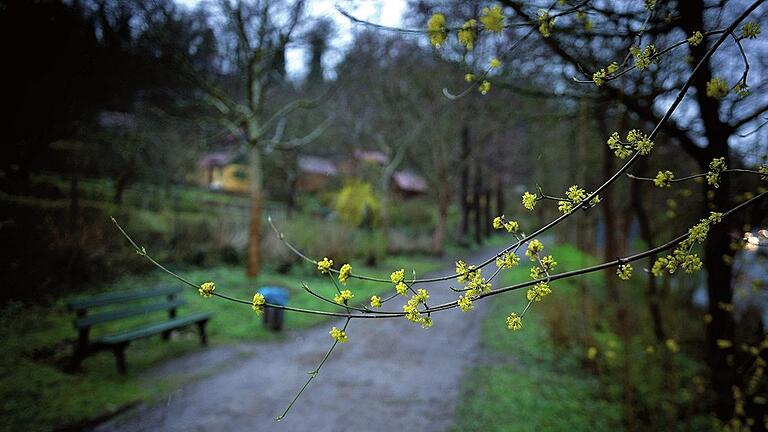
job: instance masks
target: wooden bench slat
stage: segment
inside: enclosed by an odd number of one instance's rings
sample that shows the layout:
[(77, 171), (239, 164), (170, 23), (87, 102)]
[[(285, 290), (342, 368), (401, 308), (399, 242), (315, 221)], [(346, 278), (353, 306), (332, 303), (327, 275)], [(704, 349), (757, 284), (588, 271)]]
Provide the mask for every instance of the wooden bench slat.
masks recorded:
[(76, 328), (88, 327), (103, 323), (160, 311), (174, 309), (186, 304), (186, 301), (182, 299), (175, 300), (158, 303), (154, 303), (133, 308), (116, 310), (107, 312), (103, 312), (90, 315), (74, 320), (74, 324)]
[(174, 294), (180, 292), (181, 288), (177, 286), (165, 286), (148, 290), (121, 292), (110, 292), (87, 297), (78, 298), (73, 300), (68, 303), (70, 310), (78, 311), (98, 307), (119, 303), (128, 302), (158, 296)]
[(210, 313), (196, 313), (187, 316), (176, 318), (159, 323), (132, 329), (124, 332), (102, 337), (99, 342), (108, 345), (114, 345), (148, 337), (178, 328), (187, 326), (193, 323), (209, 319)]

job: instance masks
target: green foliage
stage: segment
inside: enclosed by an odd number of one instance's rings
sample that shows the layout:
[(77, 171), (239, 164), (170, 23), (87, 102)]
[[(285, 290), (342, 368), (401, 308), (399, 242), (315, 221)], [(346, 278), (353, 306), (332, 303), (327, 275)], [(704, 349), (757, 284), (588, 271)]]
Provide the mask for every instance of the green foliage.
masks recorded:
[(373, 190), (372, 186), (368, 183), (360, 181), (351, 181), (339, 191), (335, 201), (335, 210), (339, 219), (354, 227), (372, 227), (379, 219), (380, 206), (380, 201)]

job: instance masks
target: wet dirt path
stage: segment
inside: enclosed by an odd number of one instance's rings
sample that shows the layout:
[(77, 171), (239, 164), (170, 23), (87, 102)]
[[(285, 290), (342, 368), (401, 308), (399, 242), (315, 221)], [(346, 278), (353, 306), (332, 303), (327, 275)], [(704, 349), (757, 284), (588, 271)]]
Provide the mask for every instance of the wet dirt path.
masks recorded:
[[(97, 427), (98, 432), (115, 431), (334, 431), (446, 431), (453, 423), (453, 414), (464, 372), (478, 356), (481, 317), (484, 311), (483, 304), (477, 304), (471, 314), (453, 310), (433, 315), (434, 326), (426, 330), (403, 319), (369, 320), (353, 320), (348, 329), (349, 343), (340, 345), (284, 420), (276, 423), (273, 418), (281, 413), (306, 379), (306, 372), (313, 369), (331, 345), (328, 330), (332, 324), (293, 334), (285, 341), (206, 350), (163, 364), (146, 378), (192, 369), (202, 362), (218, 362), (216, 373), (176, 390), (167, 399), (152, 405), (143, 405)], [(448, 288), (449, 282), (430, 285), (430, 305), (454, 299), (458, 296)], [(470, 262), (475, 262), (493, 254), (488, 251), (474, 255)]]

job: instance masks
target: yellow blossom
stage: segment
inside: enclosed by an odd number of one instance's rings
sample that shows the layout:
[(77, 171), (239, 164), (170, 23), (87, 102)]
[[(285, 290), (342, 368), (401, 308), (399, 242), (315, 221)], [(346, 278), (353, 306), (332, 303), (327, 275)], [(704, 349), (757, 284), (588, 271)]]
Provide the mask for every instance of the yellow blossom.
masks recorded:
[(671, 187), (671, 182), (675, 176), (671, 171), (667, 170), (665, 171), (659, 171), (657, 175), (654, 180), (654, 185), (658, 187)]
[(729, 91), (729, 88), (727, 83), (724, 78), (720, 77), (714, 77), (707, 83), (706, 88), (706, 95), (715, 99), (722, 99), (726, 97)]
[(542, 243), (538, 239), (534, 239), (529, 242), (526, 254), (533, 262), (536, 258), (537, 253), (542, 251), (544, 247)]
[(347, 263), (342, 266), (339, 272), (338, 280), (343, 284), (346, 284), (347, 280), (348, 280), (352, 273), (352, 269), (351, 265)]
[(703, 35), (700, 31), (695, 31), (687, 40), (688, 43), (692, 46), (697, 46), (702, 43), (704, 38)]
[(464, 78), (466, 82), (473, 82), (475, 79), (475, 75), (471, 73), (467, 73)]
[(619, 278), (623, 280), (628, 280), (631, 278), (632, 272), (632, 266), (629, 264), (621, 264), (623, 265), (619, 265), (616, 272)]
[(201, 284), (198, 290), (199, 293), (202, 297), (207, 298), (212, 296), (215, 289), (215, 283), (211, 281), (212, 282), (208, 282)]
[(379, 308), (382, 306), (381, 297), (375, 295), (371, 297), (370, 301), (370, 305), (375, 308)]
[(483, 95), (485, 95), (489, 92), (491, 87), (491, 83), (489, 81), (485, 80), (480, 84), (478, 88), (479, 92)]
[(495, 6), (490, 8), (485, 6), (482, 10), (482, 14), (480, 20), (484, 27), (484, 29), (493, 32), (499, 32), (503, 31), (505, 18), (503, 14), (501, 6)]
[(324, 257), (321, 261), (317, 263), (317, 267), (318, 271), (322, 274), (327, 274), (331, 271), (330, 270), (333, 265), (333, 260), (331, 260), (326, 257)]
[(470, 19), (465, 22), (459, 30), (457, 34), (458, 41), (468, 49), (471, 50), (477, 37), (477, 21), (474, 19)]
[(502, 217), (495, 217), (493, 220), (492, 224), (493, 228), (498, 230), (499, 229), (503, 228), (503, 221)]
[(679, 346), (675, 340), (673, 339), (667, 339), (665, 343), (666, 346), (669, 351), (675, 353), (679, 351)]
[(393, 271), (390, 276), (391, 282), (395, 284), (397, 284), (401, 282), (403, 282), (405, 273), (404, 269), (400, 269), (400, 270)]
[(537, 196), (536, 195), (526, 191), (523, 195), (522, 198), (522, 202), (524, 207), (529, 210), (533, 210), (535, 206), (537, 200)]
[(461, 311), (466, 312), (470, 311), (473, 307), (472, 300), (470, 296), (466, 295), (461, 297), (457, 300), (457, 303)]
[(348, 341), (348, 337), (345, 331), (341, 330), (334, 326), (329, 332), (329, 333), (333, 339), (337, 342), (341, 343), (345, 343)]
[(598, 350), (596, 347), (592, 346), (593, 347), (589, 347), (587, 351), (587, 356), (590, 360), (594, 360), (597, 356), (598, 352)]
[(260, 293), (255, 293), (252, 300), (252, 308), (257, 314), (261, 315), (263, 313), (265, 302), (266, 304), (265, 297)]
[(437, 13), (432, 15), (428, 21), (427, 26), (429, 36), (431, 44), (437, 47), (441, 46), (445, 41), (447, 37), (447, 31), (445, 25), (445, 17), (442, 13)]
[(501, 66), (501, 62), (498, 58), (494, 58), (490, 60), (489, 66), (494, 69), (499, 67)]
[(404, 282), (400, 282), (396, 284), (395, 288), (396, 292), (400, 295), (405, 296), (408, 290), (408, 286)]
[(334, 297), (334, 302), (338, 303), (339, 304), (347, 304), (350, 299), (355, 296), (350, 292), (352, 291), (349, 290), (342, 290), (341, 292)]
[(515, 331), (520, 330), (522, 327), (522, 318), (515, 313), (511, 313), (507, 318), (506, 320), (508, 329)]

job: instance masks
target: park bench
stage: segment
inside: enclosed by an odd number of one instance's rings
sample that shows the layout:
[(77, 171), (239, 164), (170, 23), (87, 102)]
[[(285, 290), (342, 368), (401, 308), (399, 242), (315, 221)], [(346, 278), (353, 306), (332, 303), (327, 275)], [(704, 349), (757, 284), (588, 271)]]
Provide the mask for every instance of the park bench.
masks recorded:
[[(73, 324), (78, 332), (78, 338), (75, 344), (71, 365), (73, 370), (79, 369), (81, 363), (87, 356), (103, 350), (112, 350), (116, 359), (117, 369), (120, 374), (126, 374), (125, 356), (125, 349), (132, 341), (146, 338), (160, 334), (164, 340), (169, 340), (172, 331), (180, 328), (197, 325), (201, 344), (205, 345), (207, 341), (205, 327), (211, 315), (207, 313), (195, 313), (177, 318), (177, 309), (187, 302), (176, 297), (182, 288), (170, 286), (164, 286), (148, 290), (119, 292), (111, 292), (73, 300), (68, 303), (69, 309), (77, 314)], [(143, 316), (162, 311), (167, 311), (167, 319), (137, 327), (132, 327), (119, 332), (106, 335), (94, 340), (90, 338), (91, 329), (96, 325)], [(97, 309), (111, 306), (111, 310), (103, 311)]]

